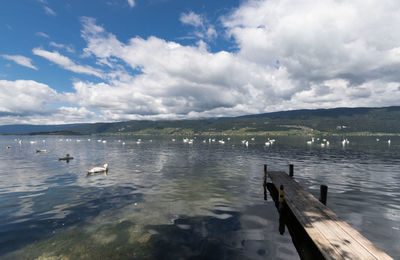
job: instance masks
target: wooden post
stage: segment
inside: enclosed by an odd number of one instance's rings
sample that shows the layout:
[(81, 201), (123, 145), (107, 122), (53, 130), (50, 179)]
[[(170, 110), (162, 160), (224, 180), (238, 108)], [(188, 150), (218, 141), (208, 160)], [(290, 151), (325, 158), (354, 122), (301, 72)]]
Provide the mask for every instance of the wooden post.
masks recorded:
[(264, 200), (267, 200), (267, 194), (266, 190), (267, 184), (267, 166), (268, 165), (264, 164), (264, 179), (263, 183), (264, 193)]
[(320, 185), (320, 196), (319, 201), (325, 205), (326, 205), (327, 200), (327, 196), (328, 186), (324, 185)]
[(292, 177), (293, 177), (294, 173), (294, 165), (293, 164), (289, 164), (289, 176)]
[(266, 185), (267, 181), (267, 164), (264, 164), (264, 185)]
[(284, 186), (282, 185), (280, 185), (279, 196), (279, 212), (283, 212), (282, 211), (284, 207), (284, 201), (285, 203), (284, 196)]

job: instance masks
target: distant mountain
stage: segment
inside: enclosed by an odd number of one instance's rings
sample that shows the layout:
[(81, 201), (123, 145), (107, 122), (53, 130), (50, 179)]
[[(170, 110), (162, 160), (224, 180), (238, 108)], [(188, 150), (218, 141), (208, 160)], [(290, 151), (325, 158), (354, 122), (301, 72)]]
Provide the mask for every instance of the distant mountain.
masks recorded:
[(7, 134), (47, 133), (56, 134), (158, 134), (163, 135), (165, 134), (174, 135), (207, 134), (259, 134), (275, 132), (288, 132), (298, 133), (321, 132), (334, 134), (351, 133), (400, 133), (400, 106), (393, 107), (371, 108), (345, 108), (302, 110), (285, 111), (235, 117), (214, 118), (191, 120), (163, 120), (153, 121), (147, 120), (106, 123), (102, 123), (71, 125), (36, 126), (32, 125), (20, 125), (0, 126), (0, 133)]
[(372, 108), (345, 108), (302, 110), (285, 111), (236, 117), (203, 119), (193, 120), (166, 120), (150, 121), (146, 120), (109, 123), (103, 123), (89, 124), (68, 129), (70, 131), (80, 134), (94, 134), (117, 133), (122, 134), (126, 133), (147, 134), (190, 134), (219, 133), (242, 134), (260, 132), (269, 132), (294, 130), (303, 131), (318, 131), (332, 133), (366, 132), (373, 133), (400, 133), (400, 106), (394, 107)]
[(15, 125), (4, 125), (0, 126), (0, 134), (27, 134), (41, 132), (49, 132), (62, 131), (71, 128), (81, 126), (84, 124), (74, 124), (52, 125), (37, 125), (21, 124), (17, 124)]

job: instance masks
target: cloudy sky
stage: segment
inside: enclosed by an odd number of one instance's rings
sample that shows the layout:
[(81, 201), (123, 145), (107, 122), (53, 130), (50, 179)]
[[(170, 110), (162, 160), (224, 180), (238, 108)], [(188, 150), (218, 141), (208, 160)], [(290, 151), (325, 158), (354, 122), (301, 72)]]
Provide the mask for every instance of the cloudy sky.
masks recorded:
[(244, 115), (284, 110), (343, 107), (400, 105), (400, 0), (325, 0), (321, 1), (307, 0), (195, 0), (1, 0), (0, 7), (0, 124), (28, 123), (47, 124), (121, 121), (135, 119), (170, 119)]

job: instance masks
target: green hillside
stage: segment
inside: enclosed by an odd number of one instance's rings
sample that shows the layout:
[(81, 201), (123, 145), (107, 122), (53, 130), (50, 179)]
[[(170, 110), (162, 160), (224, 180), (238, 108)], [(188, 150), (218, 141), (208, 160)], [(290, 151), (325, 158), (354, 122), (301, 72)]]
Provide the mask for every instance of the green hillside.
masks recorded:
[(71, 133), (82, 134), (161, 134), (176, 135), (199, 134), (262, 134), (271, 132), (301, 134), (321, 132), (332, 134), (349, 133), (400, 133), (400, 107), (386, 107), (384, 108), (345, 108), (287, 111), (228, 118), (218, 118), (191, 120), (165, 120), (151, 121), (147, 120), (110, 123), (102, 123), (90, 124), (74, 127), (67, 130)]

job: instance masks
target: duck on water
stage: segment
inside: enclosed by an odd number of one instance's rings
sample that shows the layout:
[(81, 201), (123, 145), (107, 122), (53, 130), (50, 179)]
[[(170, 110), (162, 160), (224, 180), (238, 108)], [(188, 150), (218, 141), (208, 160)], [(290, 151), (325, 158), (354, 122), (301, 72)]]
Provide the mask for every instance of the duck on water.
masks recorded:
[(60, 157), (59, 160), (64, 160), (68, 162), (68, 161), (73, 159), (75, 158), (69, 155), (71, 154), (66, 154), (66, 156), (64, 157)]

